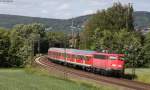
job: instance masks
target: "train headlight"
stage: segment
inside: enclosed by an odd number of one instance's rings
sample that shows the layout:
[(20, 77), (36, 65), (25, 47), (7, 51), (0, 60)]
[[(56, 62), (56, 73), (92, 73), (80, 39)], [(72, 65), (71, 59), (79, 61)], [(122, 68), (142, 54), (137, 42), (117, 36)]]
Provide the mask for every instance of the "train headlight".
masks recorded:
[(122, 67), (122, 65), (118, 65), (118, 67)]
[(117, 64), (112, 64), (113, 67), (117, 66), (115, 65)]

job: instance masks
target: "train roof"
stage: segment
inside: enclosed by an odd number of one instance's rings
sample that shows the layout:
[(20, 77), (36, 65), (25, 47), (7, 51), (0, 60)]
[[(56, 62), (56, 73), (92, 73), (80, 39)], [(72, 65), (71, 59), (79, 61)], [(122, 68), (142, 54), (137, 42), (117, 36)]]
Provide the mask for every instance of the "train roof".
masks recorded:
[(48, 49), (53, 51), (65, 53), (66, 52), (71, 54), (84, 55), (89, 55), (98, 54), (102, 55), (115, 56), (124, 56), (124, 54), (115, 54), (105, 53), (101, 53), (96, 51), (88, 50), (81, 50), (75, 49), (71, 49), (65, 48), (67, 49), (63, 48), (52, 48)]
[(49, 50), (62, 52), (63, 54), (66, 50), (66, 52), (72, 54), (85, 55), (91, 55), (97, 53), (96, 51), (86, 50), (70, 49), (60, 48), (50, 48)]
[(124, 56), (124, 54), (120, 54), (110, 53), (94, 53), (98, 55), (102, 55), (113, 56)]

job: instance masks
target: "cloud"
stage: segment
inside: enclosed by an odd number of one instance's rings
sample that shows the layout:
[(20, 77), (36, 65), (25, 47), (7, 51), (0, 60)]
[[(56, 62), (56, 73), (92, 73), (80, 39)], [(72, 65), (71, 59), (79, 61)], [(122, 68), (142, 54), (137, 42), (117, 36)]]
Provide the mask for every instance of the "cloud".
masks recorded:
[(91, 0), (90, 3), (91, 5), (96, 6), (100, 4), (100, 0)]
[(69, 13), (65, 13), (64, 16), (67, 17), (67, 18), (72, 16), (72, 14), (68, 12)]
[(58, 12), (54, 14), (55, 17), (64, 18), (62, 19), (67, 19), (72, 17), (72, 13), (67, 11), (63, 12)]
[(97, 11), (91, 10), (85, 10), (83, 13), (83, 15), (92, 14), (96, 12)]
[(6, 14), (23, 15), (37, 17), (55, 18), (59, 18), (61, 19), (65, 18), (69, 18), (94, 13), (98, 10), (106, 9), (107, 8), (111, 6), (112, 6), (113, 3), (116, 2), (120, 1), (121, 3), (126, 4), (130, 2), (131, 3), (133, 3), (134, 8), (137, 12), (137, 10), (144, 11), (150, 11), (150, 4), (149, 6), (150, 0), (15, 0), (13, 1), (15, 2), (6, 4), (0, 3), (0, 14)]
[(70, 4), (66, 3), (65, 3), (61, 5), (56, 9), (59, 10), (65, 10), (70, 8)]
[(41, 11), (41, 13), (46, 14), (50, 13), (48, 11), (44, 9), (44, 10)]

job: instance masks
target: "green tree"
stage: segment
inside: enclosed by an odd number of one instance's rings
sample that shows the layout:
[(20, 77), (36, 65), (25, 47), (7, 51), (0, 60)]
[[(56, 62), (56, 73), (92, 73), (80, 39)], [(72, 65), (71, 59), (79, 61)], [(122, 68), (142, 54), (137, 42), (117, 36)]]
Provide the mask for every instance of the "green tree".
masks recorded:
[(146, 66), (150, 67), (150, 32), (146, 34), (144, 44), (144, 48), (143, 51), (144, 49), (144, 54), (145, 62)]
[(86, 41), (85, 39), (87, 45), (86, 46), (87, 49), (90, 49), (91, 45), (92, 47), (93, 41), (93, 35), (95, 32), (95, 30), (99, 30), (99, 32), (100, 32), (104, 30), (108, 30), (112, 32), (121, 31), (119, 30), (125, 29), (129, 31), (133, 31), (134, 30), (133, 21), (133, 8), (130, 4), (128, 5), (123, 5), (120, 3), (113, 3), (115, 4), (111, 7), (105, 10), (99, 11), (90, 18), (85, 25), (85, 27), (83, 33), (84, 33), (84, 37), (86, 37)]
[(17, 66), (23, 66), (27, 64), (25, 63), (30, 63), (30, 61), (32, 58), (38, 51), (39, 40), (44, 40), (45, 34), (45, 28), (42, 24), (34, 23), (33, 24), (23, 25), (24, 24), (18, 25), (16, 25), (11, 32), (10, 39), (11, 44), (10, 48), (9, 53), (11, 53), (11, 58), (12, 64), (16, 65)]
[(70, 46), (68, 45), (69, 43), (69, 41), (68, 43), (69, 39), (67, 35), (63, 32), (57, 32), (51, 31), (53, 32), (47, 32), (47, 36), (49, 44), (49, 47), (66, 47)]
[(9, 37), (9, 31), (5, 30), (7, 29), (1, 28), (0, 29), (0, 65), (1, 67), (5, 67), (10, 66), (9, 59), (9, 53), (8, 52), (10, 44)]

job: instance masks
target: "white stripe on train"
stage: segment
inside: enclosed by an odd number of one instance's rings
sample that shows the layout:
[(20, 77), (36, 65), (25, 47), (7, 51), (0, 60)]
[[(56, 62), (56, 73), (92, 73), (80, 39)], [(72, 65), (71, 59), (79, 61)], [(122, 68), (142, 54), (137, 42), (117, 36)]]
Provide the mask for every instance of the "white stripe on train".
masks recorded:
[(75, 62), (68, 61), (66, 60), (53, 58), (49, 57), (50, 59), (54, 59), (58, 61), (65, 62), (78, 65), (83, 66), (89, 67), (93, 65), (86, 64), (83, 64)]

